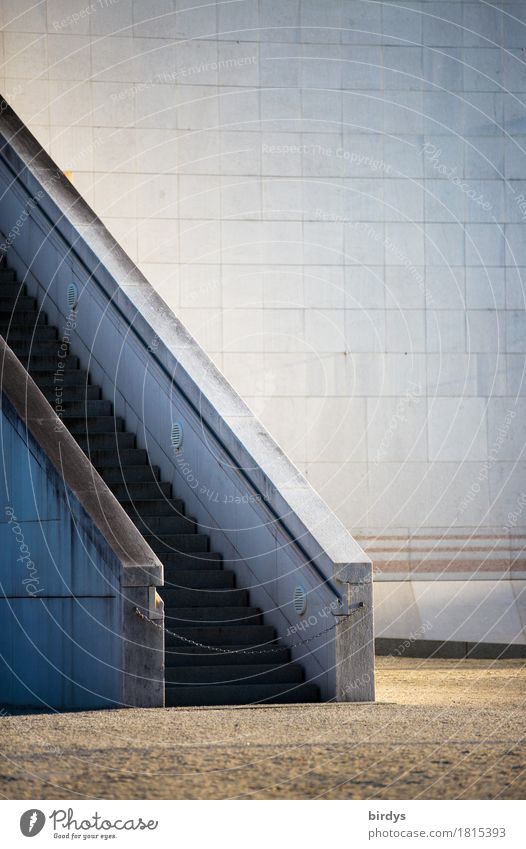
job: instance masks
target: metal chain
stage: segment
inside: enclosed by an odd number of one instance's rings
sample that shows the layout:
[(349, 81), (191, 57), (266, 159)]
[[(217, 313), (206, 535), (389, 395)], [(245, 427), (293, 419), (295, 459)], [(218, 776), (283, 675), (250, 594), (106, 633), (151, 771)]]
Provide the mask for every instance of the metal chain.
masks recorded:
[[(196, 641), (170, 630), (150, 619), (137, 607), (135, 607), (135, 613), (143, 620), (148, 622), (158, 629), (169, 635), (188, 643), (194, 646), (224, 654), (237, 654), (250, 655), (281, 651), (285, 648), (293, 648), (302, 646), (335, 629), (338, 623), (337, 620), (329, 627), (306, 639), (300, 642), (282, 646), (273, 646), (263, 649), (241, 649), (231, 650), (205, 644)], [(352, 615), (356, 610), (362, 608), (355, 608), (347, 615)]]

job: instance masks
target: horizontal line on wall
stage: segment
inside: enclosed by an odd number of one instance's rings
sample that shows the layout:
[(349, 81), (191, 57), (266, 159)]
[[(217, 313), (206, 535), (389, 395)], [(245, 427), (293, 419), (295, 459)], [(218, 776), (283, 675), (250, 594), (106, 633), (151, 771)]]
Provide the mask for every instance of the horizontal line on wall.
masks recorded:
[(415, 581), (419, 582), (423, 581), (432, 582), (440, 581), (453, 582), (495, 581), (526, 582), (526, 571), (508, 572), (499, 572), (493, 571), (472, 573), (474, 572), (453, 572), (449, 573), (439, 572), (402, 572), (398, 573), (380, 572), (376, 572), (373, 568), (373, 582), (391, 583), (408, 582)]

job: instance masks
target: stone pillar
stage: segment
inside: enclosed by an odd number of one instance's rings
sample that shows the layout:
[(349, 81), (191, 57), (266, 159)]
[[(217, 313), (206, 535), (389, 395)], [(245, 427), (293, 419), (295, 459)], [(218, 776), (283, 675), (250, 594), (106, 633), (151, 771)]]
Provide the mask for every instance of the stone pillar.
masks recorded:
[(374, 644), (372, 564), (350, 564), (338, 568), (335, 572), (335, 577), (345, 588), (343, 608), (336, 614), (338, 621), (336, 632), (336, 700), (352, 702), (375, 701), (374, 664), (375, 659)]

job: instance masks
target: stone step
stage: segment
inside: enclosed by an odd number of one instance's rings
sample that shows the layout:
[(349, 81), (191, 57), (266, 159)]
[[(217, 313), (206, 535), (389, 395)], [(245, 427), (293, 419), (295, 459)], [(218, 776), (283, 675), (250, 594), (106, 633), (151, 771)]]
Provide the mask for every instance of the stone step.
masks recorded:
[(27, 310), (21, 311), (17, 310), (13, 312), (9, 310), (0, 310), (0, 333), (4, 336), (4, 328), (8, 327), (12, 324), (25, 324), (30, 327), (32, 327), (36, 324), (47, 324), (47, 318), (45, 313), (31, 310)]
[[(217, 560), (206, 560), (198, 555), (195, 559), (191, 559), (194, 552), (189, 552), (184, 556), (169, 554), (159, 556), (164, 567), (164, 573), (165, 587), (179, 586), (178, 579), (180, 572), (191, 571), (203, 572), (204, 571), (221, 571), (223, 567), (221, 558), (219, 556)], [(167, 558), (172, 558), (172, 563), (164, 563)]]
[(86, 419), (86, 418), (73, 413), (64, 412), (61, 417), (72, 434), (84, 434), (115, 433), (124, 431), (124, 421), (121, 417), (110, 415), (93, 416)]
[(145, 540), (149, 544), (153, 551), (157, 553), (199, 551), (206, 550), (209, 543), (207, 535), (195, 533), (187, 533), (163, 535), (155, 536), (147, 534), (143, 534)]
[(58, 357), (59, 352), (63, 353), (60, 340), (51, 338), (37, 339), (27, 336), (21, 339), (10, 339), (10, 346), (13, 351), (19, 358), (31, 356), (53, 356), (55, 362)]
[(10, 268), (6, 267), (2, 267), (0, 270), (0, 283), (8, 282), (16, 279), (16, 275), (14, 270)]
[(77, 386), (89, 385), (89, 377), (87, 371), (83, 369), (74, 369), (70, 370), (56, 369), (46, 371), (36, 370), (30, 365), (29, 371), (42, 391), (47, 388), (76, 385)]
[(63, 418), (68, 421), (73, 417), (82, 417), (83, 419), (97, 417), (107, 417), (112, 416), (112, 402), (105, 400), (87, 400), (67, 399), (60, 395), (60, 402), (64, 412)]
[(167, 706), (188, 706), (261, 704), (284, 703), (293, 704), (319, 701), (319, 695), (317, 687), (311, 684), (293, 682), (289, 685), (285, 683), (277, 684), (233, 684), (190, 686), (180, 686), (168, 684), (165, 691)]
[(23, 294), (10, 295), (4, 292), (2, 288), (0, 288), (0, 313), (9, 312), (37, 312), (38, 307), (36, 298)]
[(274, 645), (275, 634), (274, 627), (265, 625), (217, 626), (202, 626), (193, 627), (178, 627), (178, 638), (166, 633), (166, 645), (172, 647), (189, 644), (184, 640), (191, 640), (207, 646), (221, 647), (236, 646), (246, 646), (255, 649), (268, 649), (270, 645)]
[(58, 330), (53, 326), (41, 323), (41, 324), (32, 325), (11, 323), (7, 339), (8, 343), (32, 338), (39, 339), (51, 339), (58, 340)]
[(71, 385), (63, 386), (58, 384), (54, 387), (39, 387), (49, 402), (55, 404), (59, 398), (62, 403), (67, 402), (75, 401), (79, 402), (100, 400), (101, 391), (99, 386), (91, 385)]
[(217, 552), (210, 552), (205, 550), (203, 551), (193, 551), (190, 553), (166, 553), (161, 555), (161, 559), (167, 568), (182, 569), (187, 569), (192, 568), (196, 565), (196, 561), (209, 564), (211, 568), (222, 567), (222, 556)]
[(93, 451), (102, 449), (111, 450), (133, 449), (135, 446), (135, 435), (128, 432), (118, 432), (116, 433), (91, 433), (89, 436), (84, 433), (73, 433), (74, 438), (87, 455), (89, 457)]
[(136, 466), (143, 465), (148, 463), (148, 455), (145, 449), (136, 448), (134, 449), (128, 449), (118, 452), (115, 450), (96, 450), (91, 452), (90, 458), (92, 463), (98, 468), (112, 466), (116, 464), (123, 466), (127, 465)]
[(124, 465), (104, 466), (96, 467), (105, 481), (114, 483), (123, 482), (129, 483), (154, 481), (160, 479), (160, 470), (158, 466), (152, 466), (145, 464), (141, 465)]
[(164, 516), (132, 517), (135, 524), (140, 531), (144, 534), (156, 535), (163, 534), (192, 533), (197, 533), (197, 526), (194, 520), (188, 517), (175, 515), (173, 516)]
[(27, 295), (27, 288), (25, 284), (22, 284), (13, 279), (5, 280), (0, 276), (0, 297), (15, 298), (21, 295)]
[(236, 626), (249, 625), (259, 625), (263, 623), (260, 609), (243, 606), (226, 606), (196, 607), (186, 607), (165, 609), (165, 627), (177, 631), (179, 626), (188, 627), (219, 624)]
[(250, 684), (265, 683), (269, 684), (290, 683), (301, 683), (304, 678), (303, 671), (300, 665), (293, 663), (286, 664), (250, 662), (250, 656), (245, 656), (245, 662), (241, 664), (218, 665), (189, 667), (179, 666), (181, 667), (171, 666), (166, 669), (166, 683), (173, 685), (191, 685), (228, 683), (233, 684)]
[(189, 551), (185, 553), (176, 554), (172, 552), (168, 554), (161, 554), (160, 559), (164, 567), (164, 571), (165, 579), (172, 582), (177, 580), (177, 575), (181, 572), (189, 572), (196, 570), (199, 572), (216, 571), (223, 568), (223, 560), (220, 554), (215, 551)]
[(165, 594), (168, 590), (179, 588), (210, 589), (227, 589), (234, 588), (234, 572), (219, 569), (213, 570), (180, 570), (177, 574), (175, 582), (170, 582), (170, 586), (166, 585), (162, 590)]
[(138, 516), (147, 517), (154, 514), (158, 516), (162, 515), (171, 516), (180, 516), (184, 515), (184, 504), (181, 499), (159, 498), (157, 492), (157, 497), (151, 498), (138, 498), (133, 500), (133, 502), (126, 499), (121, 500), (121, 504), (128, 514), (133, 518)]
[(70, 371), (79, 369), (79, 357), (69, 354), (64, 357), (59, 357), (58, 352), (53, 355), (47, 354), (41, 355), (32, 353), (28, 356), (24, 355), (18, 357), (27, 370), (28, 366), (30, 373), (52, 371)]
[(225, 666), (236, 667), (247, 664), (290, 664), (290, 651), (285, 647), (274, 645), (267, 650), (259, 649), (257, 654), (245, 654), (247, 647), (233, 644), (227, 647), (221, 647), (225, 651), (213, 651), (187, 645), (167, 649), (165, 659), (167, 669), (175, 667), (180, 668), (213, 667), (220, 667)]
[[(248, 605), (248, 594), (246, 590), (223, 586), (218, 588), (190, 587), (181, 584), (175, 587), (159, 586), (158, 591), (165, 604), (165, 613), (171, 608), (190, 608), (197, 607), (202, 608), (243, 607)], [(229, 574), (220, 571), (219, 574)]]
[(111, 483), (107, 485), (121, 502), (135, 502), (135, 499), (140, 502), (148, 498), (155, 499), (163, 495), (169, 498), (171, 494), (171, 484), (168, 482), (156, 481), (152, 482)]

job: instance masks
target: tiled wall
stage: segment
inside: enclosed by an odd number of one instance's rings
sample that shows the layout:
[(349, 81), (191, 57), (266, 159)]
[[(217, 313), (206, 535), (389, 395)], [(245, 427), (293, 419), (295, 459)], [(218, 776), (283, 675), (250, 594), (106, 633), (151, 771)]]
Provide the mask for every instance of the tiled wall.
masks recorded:
[[(414, 532), (429, 553), (445, 531), (455, 535), (457, 550), (475, 533), (479, 544), (470, 543), (469, 569), (491, 557), (506, 569), (522, 547), (516, 533), (526, 525), (526, 476), (521, 454), (525, 436), (524, 369), (526, 326), (523, 275), (526, 265), (526, 2), (325, 0), (240, 0), (205, 4), (204, 0), (53, 0), (3, 0), (3, 90), (15, 108), (151, 280), (306, 475), (352, 531), (366, 538), (382, 537), (382, 559), (417, 564), (420, 556), (397, 551)], [(489, 553), (504, 540), (510, 543), (504, 560)]]

